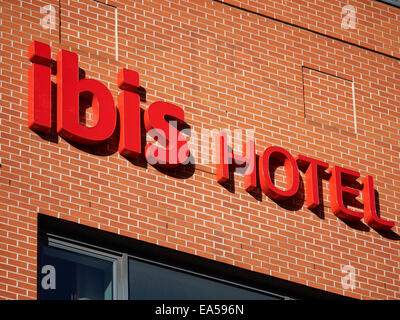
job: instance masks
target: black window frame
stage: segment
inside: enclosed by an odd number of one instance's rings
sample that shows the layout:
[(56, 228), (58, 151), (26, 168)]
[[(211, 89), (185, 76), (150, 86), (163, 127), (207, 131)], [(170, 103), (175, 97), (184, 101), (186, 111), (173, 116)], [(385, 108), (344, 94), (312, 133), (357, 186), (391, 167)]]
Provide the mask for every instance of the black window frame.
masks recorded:
[(40, 266), (41, 249), (42, 245), (50, 245), (54, 243), (88, 252), (114, 257), (117, 262), (116, 273), (114, 281), (113, 296), (116, 300), (129, 300), (129, 290), (128, 286), (129, 280), (129, 262), (130, 258), (165, 267), (178, 271), (217, 281), (283, 299), (294, 299), (345, 300), (350, 299), (344, 296), (274, 277), (221, 262), (208, 259), (187, 253), (160, 246), (69, 221), (38, 213), (38, 270), (37, 274), (38, 292), (42, 276)]
[(43, 265), (42, 258), (42, 250), (44, 245), (50, 247), (66, 251), (100, 259), (106, 261), (112, 262), (113, 275), (112, 300), (120, 300), (122, 297), (119, 280), (121, 275), (121, 256), (115, 253), (110, 252), (101, 248), (97, 248), (88, 244), (87, 244), (57, 236), (58, 235), (47, 234), (38, 236), (38, 277), (37, 281), (38, 289), (38, 300), (39, 298), (39, 287), (41, 284), (41, 280), (43, 276), (39, 267)]
[(398, 8), (400, 8), (400, 0), (378, 0), (376, 1), (381, 2), (392, 6)]

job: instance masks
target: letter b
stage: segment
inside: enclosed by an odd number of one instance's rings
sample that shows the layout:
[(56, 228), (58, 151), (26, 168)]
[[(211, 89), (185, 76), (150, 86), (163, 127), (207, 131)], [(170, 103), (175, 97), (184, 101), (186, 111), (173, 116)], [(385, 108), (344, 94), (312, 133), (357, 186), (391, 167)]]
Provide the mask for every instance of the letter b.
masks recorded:
[[(74, 53), (62, 49), (57, 56), (57, 132), (64, 138), (75, 142), (89, 144), (98, 144), (109, 138), (115, 130), (117, 117), (116, 110), (112, 94), (105, 85), (98, 81), (93, 79), (79, 79), (78, 56)], [(92, 104), (95, 123), (93, 127), (86, 126), (80, 123), (79, 118), (80, 112), (79, 97), (84, 94), (92, 98)]]

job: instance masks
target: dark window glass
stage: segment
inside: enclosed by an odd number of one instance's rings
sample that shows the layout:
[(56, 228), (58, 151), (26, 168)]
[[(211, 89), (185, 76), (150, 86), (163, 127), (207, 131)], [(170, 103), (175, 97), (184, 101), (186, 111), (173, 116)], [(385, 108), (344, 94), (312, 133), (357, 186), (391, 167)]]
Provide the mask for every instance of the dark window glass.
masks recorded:
[(383, 2), (387, 2), (385, 3), (391, 4), (395, 6), (400, 7), (400, 0), (380, 0)]
[(188, 299), (201, 300), (203, 299), (216, 300), (220, 299), (225, 300), (229, 299), (238, 300), (275, 300), (280, 298), (275, 296), (266, 294), (249, 289), (188, 273), (162, 266), (133, 259), (129, 259), (129, 299), (134, 300), (183, 300)]
[[(41, 266), (39, 266), (38, 289), (38, 298), (48, 300), (109, 300), (113, 298), (113, 261), (101, 258), (89, 253), (85, 255), (85, 252), (63, 248), (58, 248), (46, 245), (41, 247)], [(55, 271), (55, 277), (53, 280), (54, 274)]]

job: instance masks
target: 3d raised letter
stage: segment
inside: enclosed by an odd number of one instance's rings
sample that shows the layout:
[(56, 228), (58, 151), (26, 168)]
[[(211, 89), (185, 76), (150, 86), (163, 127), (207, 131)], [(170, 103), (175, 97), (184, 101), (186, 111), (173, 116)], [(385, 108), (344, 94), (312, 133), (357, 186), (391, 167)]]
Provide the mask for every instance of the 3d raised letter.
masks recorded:
[(227, 140), (227, 136), (225, 132), (222, 132), (216, 136), (217, 154), (217, 181), (220, 183), (225, 183), (229, 178), (229, 166), (230, 164), (236, 167), (246, 167), (244, 175), (244, 184), (245, 190), (249, 192), (253, 190), (257, 187), (256, 164), (256, 160), (255, 145), (254, 141), (249, 141), (243, 145), (244, 156), (237, 155), (232, 152), (228, 150)]
[[(79, 79), (78, 56), (74, 53), (62, 49), (57, 56), (57, 131), (62, 137), (75, 142), (87, 144), (97, 144), (102, 142), (109, 138), (114, 132), (116, 125), (116, 110), (112, 94), (105, 85), (98, 81), (93, 79)], [(80, 107), (79, 95), (91, 98), (95, 125), (91, 128), (80, 123), (79, 115)]]
[(152, 143), (147, 143), (145, 150), (146, 159), (150, 164), (168, 167), (172, 167), (177, 166), (185, 161), (189, 155), (189, 151), (185, 136), (167, 121), (164, 117), (168, 116), (177, 119), (177, 121), (184, 121), (184, 111), (177, 106), (166, 102), (159, 101), (151, 104), (146, 110), (144, 114), (144, 119), (146, 131), (158, 142), (159, 146)]
[(374, 188), (373, 179), (371, 176), (368, 176), (363, 179), (363, 189), (362, 191), (364, 207), (364, 219), (366, 223), (370, 226), (375, 229), (382, 230), (387, 230), (392, 228), (395, 224), (395, 222), (385, 220), (379, 217), (376, 211), (375, 192)]
[(318, 160), (299, 155), (296, 159), (297, 163), (299, 167), (305, 170), (305, 188), (306, 204), (308, 209), (312, 210), (320, 205), (319, 190), (319, 184), (318, 177), (320, 172), (326, 170), (329, 166), (329, 164)]
[(137, 157), (141, 152), (141, 132), (140, 109), (140, 98), (139, 94), (135, 92), (139, 87), (139, 75), (136, 71), (132, 71), (127, 69), (120, 70), (118, 77), (118, 86), (122, 91), (118, 97), (118, 108), (120, 116), (120, 137), (118, 150), (120, 154), (129, 157)]
[[(266, 195), (272, 199), (279, 200), (284, 200), (296, 194), (298, 190), (299, 186), (299, 174), (297, 164), (295, 160), (288, 151), (282, 148), (274, 146), (266, 149), (259, 160), (259, 173), (261, 189)], [(279, 165), (284, 165), (285, 170), (286, 174), (286, 190), (282, 190), (276, 187), (273, 182), (271, 178), (269, 170), (270, 168), (270, 162), (275, 159)]]
[(348, 200), (354, 200), (359, 194), (359, 190), (352, 188), (343, 185), (343, 182), (354, 182), (360, 177), (359, 173), (354, 171), (336, 166), (335, 166), (330, 170), (331, 176), (329, 180), (330, 195), (331, 207), (334, 214), (338, 217), (345, 220), (354, 221), (358, 221), (363, 217), (363, 213), (355, 211), (349, 209), (345, 206), (344, 201)]
[(33, 130), (48, 133), (51, 129), (51, 67), (50, 69), (51, 61), (51, 50), (49, 45), (34, 40), (29, 47), (29, 60), (34, 64), (29, 68), (28, 79), (28, 91), (29, 95), (28, 106), (28, 127)]

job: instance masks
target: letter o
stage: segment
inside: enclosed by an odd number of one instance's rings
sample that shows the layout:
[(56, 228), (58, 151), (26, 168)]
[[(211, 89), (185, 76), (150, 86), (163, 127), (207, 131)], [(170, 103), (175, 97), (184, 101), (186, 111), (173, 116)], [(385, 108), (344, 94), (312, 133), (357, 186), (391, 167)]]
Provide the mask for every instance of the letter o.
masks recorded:
[[(290, 153), (284, 149), (276, 146), (265, 149), (258, 162), (259, 168), (259, 178), (262, 191), (270, 198), (276, 200), (284, 200), (296, 194), (299, 188), (299, 176), (297, 163)], [(279, 165), (283, 165), (286, 173), (286, 189), (284, 190), (277, 188), (271, 178), (269, 169), (271, 160), (275, 160), (278, 161)]]

